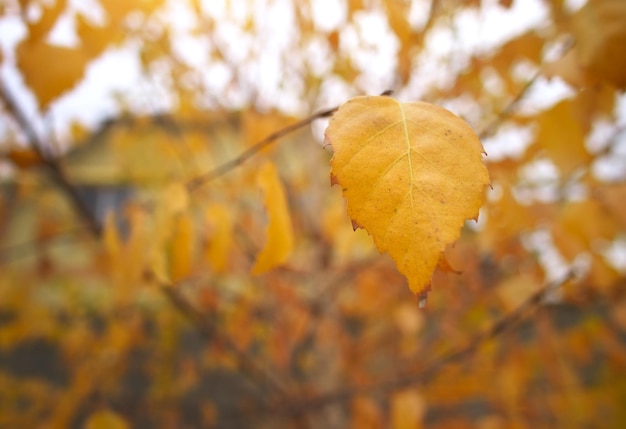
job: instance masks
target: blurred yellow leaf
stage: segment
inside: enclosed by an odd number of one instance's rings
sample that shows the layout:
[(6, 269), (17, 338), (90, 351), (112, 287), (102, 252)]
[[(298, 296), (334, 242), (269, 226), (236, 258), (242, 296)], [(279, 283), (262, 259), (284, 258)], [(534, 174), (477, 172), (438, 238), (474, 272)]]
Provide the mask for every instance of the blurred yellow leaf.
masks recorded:
[(264, 194), (264, 202), (268, 215), (268, 223), (266, 231), (266, 242), (264, 247), (258, 255), (252, 270), (252, 274), (260, 274), (266, 272), (279, 265), (284, 263), (291, 253), (294, 245), (294, 240), (291, 219), (284, 189), (276, 170), (273, 164), (267, 162), (260, 167), (258, 174), (258, 183)]
[(12, 161), (15, 165), (21, 168), (28, 168), (38, 166), (45, 162), (39, 154), (38, 152), (30, 148), (21, 148), (15, 147), (10, 149), (6, 154), (6, 157)]
[(50, 103), (64, 93), (71, 89), (82, 79), (85, 70), (92, 57), (79, 48), (75, 49), (43, 43), (30, 44), (27, 39), (16, 48), (17, 63), (26, 83), (34, 93), (42, 110), (46, 110)]
[(484, 197), (484, 187), (490, 183), (488, 173), (481, 159), (483, 148), (477, 136), (466, 123), (450, 112), (440, 107), (421, 102), (401, 103), (389, 97), (357, 97), (344, 104), (333, 117), (326, 131), (326, 142), (333, 146), (334, 154), (330, 164), (332, 181), (339, 184), (347, 201), (347, 211), (355, 225), (365, 228), (372, 236), (379, 250), (390, 254), (401, 272), (407, 277), (411, 290), (418, 295), (428, 283), (446, 245), (457, 239), (466, 218), (476, 218)]
[(569, 100), (563, 100), (547, 111), (542, 113), (538, 118), (538, 122), (539, 128), (537, 136), (537, 140), (540, 146), (545, 149), (548, 155), (557, 166), (563, 175), (568, 176), (577, 168), (589, 162), (591, 158), (584, 145), (585, 137), (584, 125), (579, 119), (573, 103)]
[(78, 15), (76, 18), (76, 31), (81, 40), (81, 47), (95, 57), (99, 55), (110, 45), (118, 41), (123, 33), (120, 27), (122, 26), (109, 25), (106, 27), (93, 26), (89, 21), (82, 16)]

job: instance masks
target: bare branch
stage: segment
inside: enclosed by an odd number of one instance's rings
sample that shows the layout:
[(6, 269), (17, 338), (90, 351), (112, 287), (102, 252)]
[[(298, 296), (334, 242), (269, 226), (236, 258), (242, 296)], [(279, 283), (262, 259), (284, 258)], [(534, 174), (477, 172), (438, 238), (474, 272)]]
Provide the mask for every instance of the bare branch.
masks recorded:
[(227, 173), (245, 162), (261, 150), (283, 137), (313, 122), (314, 120), (330, 116), (339, 108), (337, 107), (315, 113), (310, 116), (271, 134), (244, 151), (240, 155), (233, 159), (220, 165), (213, 169), (188, 181), (186, 185), (189, 192), (192, 192), (211, 181)]
[(54, 157), (49, 155), (46, 150), (46, 146), (38, 135), (21, 107), (4, 82), (0, 80), (0, 97), (6, 106), (8, 111), (13, 117), (19, 125), (25, 134), (29, 145), (43, 161), (43, 164), (50, 173), (53, 180), (68, 198), (76, 211), (79, 215), (87, 224), (92, 234), (97, 237), (101, 232), (101, 227), (92, 211), (85, 203), (74, 186), (70, 183), (65, 175), (61, 166)]
[(519, 92), (499, 114), (479, 133), (479, 137), (481, 140), (492, 135), (501, 124), (503, 122), (511, 116), (512, 116), (521, 100), (524, 98), (528, 91), (536, 81), (541, 74), (538, 70), (533, 76), (522, 88)]

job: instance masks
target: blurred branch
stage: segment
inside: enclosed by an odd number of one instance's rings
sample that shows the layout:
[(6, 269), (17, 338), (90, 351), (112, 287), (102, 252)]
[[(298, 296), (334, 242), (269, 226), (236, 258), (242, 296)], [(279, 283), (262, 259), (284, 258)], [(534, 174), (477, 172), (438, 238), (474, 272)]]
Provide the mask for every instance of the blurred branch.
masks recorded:
[(7, 110), (21, 128), (25, 134), (29, 145), (43, 162), (44, 167), (49, 171), (53, 180), (68, 198), (76, 211), (86, 224), (94, 236), (99, 236), (101, 232), (101, 228), (94, 214), (91, 210), (84, 202), (77, 190), (68, 180), (65, 175), (61, 166), (54, 157), (49, 155), (46, 150), (46, 146), (43, 140), (41, 140), (31, 123), (13, 95), (3, 81), (0, 79), (0, 98), (6, 106)]
[[(481, 140), (492, 135), (501, 124), (503, 122), (510, 117), (511, 117), (521, 101), (526, 95), (528, 91), (542, 74), (545, 74), (542, 69), (542, 65), (540, 65), (528, 82), (525, 84), (517, 94), (501, 112), (479, 133), (479, 137)], [(569, 40), (562, 49), (561, 56), (565, 55), (569, 50), (573, 48), (573, 41)]]
[(308, 125), (317, 119), (331, 116), (334, 112), (338, 110), (338, 106), (333, 108), (328, 109), (315, 113), (310, 116), (271, 134), (244, 151), (240, 155), (233, 159), (220, 165), (213, 169), (188, 181), (186, 186), (190, 193), (213, 180), (222, 176), (245, 162), (257, 153), (277, 140), (295, 131)]
[(482, 141), (485, 138), (490, 137), (505, 120), (512, 116), (518, 105), (527, 93), (530, 88), (536, 81), (540, 75), (540, 70), (538, 70), (526, 84), (522, 88), (519, 92), (499, 114), (479, 133), (479, 137)]
[(293, 415), (298, 415), (307, 413), (315, 409), (320, 409), (335, 403), (348, 401), (359, 395), (379, 393), (387, 394), (407, 388), (416, 384), (427, 383), (441, 373), (444, 368), (453, 363), (461, 362), (475, 353), (480, 346), (502, 334), (516, 325), (532, 310), (536, 308), (546, 297), (562, 286), (568, 281), (576, 277), (576, 273), (571, 269), (562, 279), (549, 283), (532, 295), (524, 302), (514, 310), (504, 316), (485, 331), (474, 336), (466, 345), (455, 348), (443, 354), (421, 370), (416, 372), (401, 373), (394, 378), (383, 382), (361, 387), (340, 390), (286, 405), (275, 411)]

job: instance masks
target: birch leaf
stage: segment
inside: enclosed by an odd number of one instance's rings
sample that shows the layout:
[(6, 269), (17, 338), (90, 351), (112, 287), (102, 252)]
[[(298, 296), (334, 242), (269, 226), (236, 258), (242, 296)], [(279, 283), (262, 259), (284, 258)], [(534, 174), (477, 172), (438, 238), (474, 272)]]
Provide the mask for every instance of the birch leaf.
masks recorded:
[(340, 184), (347, 203), (347, 211), (354, 224), (366, 229), (380, 251), (389, 253), (398, 268), (407, 278), (412, 291), (423, 296), (445, 247), (459, 237), (461, 228), (467, 218), (476, 218), (484, 199), (484, 187), (489, 184), (488, 172), (482, 161), (483, 147), (475, 133), (464, 121), (443, 108), (422, 102), (401, 103), (389, 97), (357, 97), (344, 104), (333, 117), (326, 131), (326, 143), (332, 146), (334, 153), (331, 163), (331, 182)]

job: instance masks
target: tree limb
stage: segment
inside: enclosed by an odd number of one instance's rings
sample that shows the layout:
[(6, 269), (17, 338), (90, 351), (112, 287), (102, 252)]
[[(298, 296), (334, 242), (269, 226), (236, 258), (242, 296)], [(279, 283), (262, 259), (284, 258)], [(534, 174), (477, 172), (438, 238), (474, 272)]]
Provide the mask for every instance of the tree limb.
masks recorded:
[(87, 225), (92, 234), (97, 237), (101, 235), (101, 227), (92, 210), (88, 207), (80, 196), (77, 190), (67, 179), (61, 166), (56, 159), (47, 153), (45, 143), (40, 138), (28, 119), (26, 115), (19, 105), (16, 99), (2, 80), (0, 80), (0, 97), (6, 106), (7, 110), (16, 121), (25, 134), (29, 145), (43, 162), (44, 167), (48, 170), (53, 180), (68, 198), (75, 210)]
[(211, 181), (222, 176), (245, 162), (261, 150), (288, 134), (308, 125), (317, 119), (330, 116), (338, 110), (338, 106), (334, 108), (328, 109), (315, 113), (310, 116), (271, 134), (247, 149), (235, 158), (222, 164), (211, 170), (188, 181), (186, 185), (189, 192), (192, 192)]

